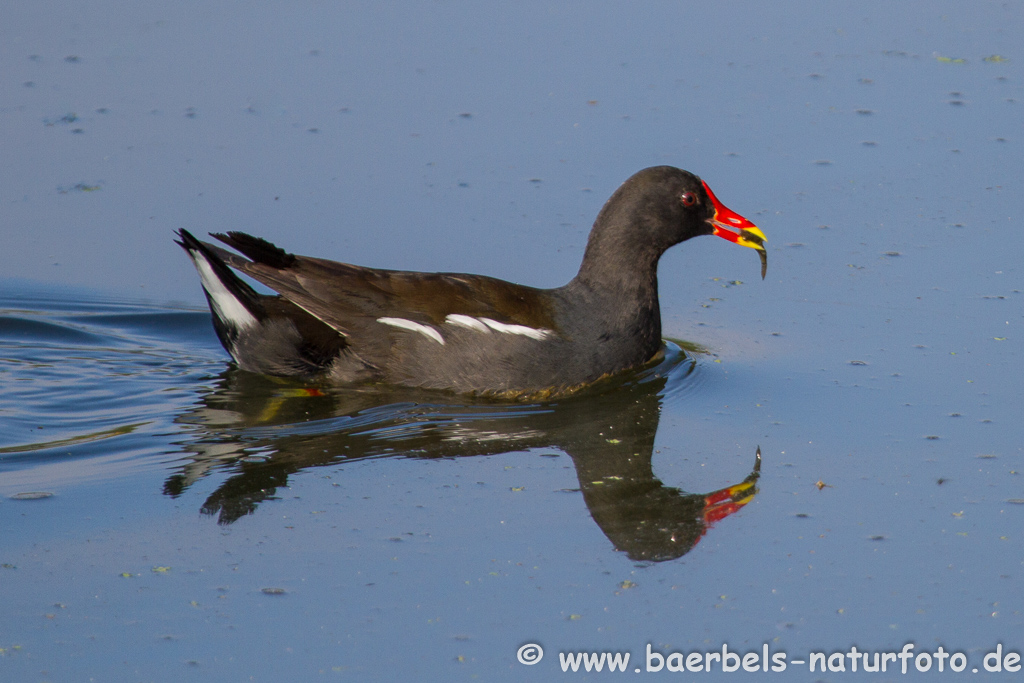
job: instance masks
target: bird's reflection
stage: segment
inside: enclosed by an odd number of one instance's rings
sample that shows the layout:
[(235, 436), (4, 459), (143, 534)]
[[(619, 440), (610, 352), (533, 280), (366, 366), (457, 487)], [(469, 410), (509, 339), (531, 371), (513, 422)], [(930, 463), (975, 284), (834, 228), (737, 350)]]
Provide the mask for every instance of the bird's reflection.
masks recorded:
[(197, 428), (182, 446), (189, 454), (187, 461), (165, 483), (164, 492), (175, 497), (208, 473), (225, 470), (231, 474), (206, 501), (201, 512), (218, 516), (219, 523), (228, 524), (256, 510), (260, 503), (273, 497), (278, 487), (286, 486), (288, 476), (306, 468), (371, 457), (394, 456), (429, 458), (481, 455), (555, 446), (572, 457), (583, 497), (591, 515), (614, 546), (634, 560), (661, 561), (677, 558), (688, 552), (714, 522), (734, 513), (755, 497), (760, 467), (759, 451), (752, 471), (738, 484), (706, 494), (693, 494), (665, 485), (653, 474), (651, 461), (661, 405), (667, 387), (684, 379), (696, 362), (671, 343), (661, 361), (633, 375), (604, 383), (584, 394), (545, 404), (467, 403), (467, 398), (399, 389), (313, 389), (231, 369), (222, 374), (215, 389), (178, 420)]

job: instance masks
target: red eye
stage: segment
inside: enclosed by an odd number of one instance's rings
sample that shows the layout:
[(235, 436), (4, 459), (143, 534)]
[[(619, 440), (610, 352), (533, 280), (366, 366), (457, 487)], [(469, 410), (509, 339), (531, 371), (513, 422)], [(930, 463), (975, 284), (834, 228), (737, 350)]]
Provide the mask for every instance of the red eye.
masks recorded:
[(681, 197), (681, 203), (686, 207), (692, 207), (696, 202), (696, 195), (692, 192), (685, 192)]

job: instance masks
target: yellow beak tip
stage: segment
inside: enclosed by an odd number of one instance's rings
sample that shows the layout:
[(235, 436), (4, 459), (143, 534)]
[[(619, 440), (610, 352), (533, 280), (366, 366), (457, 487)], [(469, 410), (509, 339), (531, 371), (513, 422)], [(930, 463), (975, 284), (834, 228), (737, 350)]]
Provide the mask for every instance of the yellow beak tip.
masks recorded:
[(756, 249), (760, 251), (766, 250), (763, 244), (767, 239), (763, 232), (757, 226), (742, 230), (737, 243), (744, 246)]

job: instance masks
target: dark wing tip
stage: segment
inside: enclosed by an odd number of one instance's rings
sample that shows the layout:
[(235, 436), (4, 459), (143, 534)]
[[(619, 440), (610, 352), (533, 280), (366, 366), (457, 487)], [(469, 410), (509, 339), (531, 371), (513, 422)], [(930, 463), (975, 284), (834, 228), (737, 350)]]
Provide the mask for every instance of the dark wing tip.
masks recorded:
[(200, 243), (193, 235), (183, 228), (175, 231), (175, 235), (179, 238), (173, 241), (187, 251), (190, 250), (198, 249)]
[[(198, 270), (201, 261), (211, 269), (208, 275), (200, 268), (200, 274), (204, 289), (215, 313), (215, 318), (219, 317), (216, 313), (218, 309), (214, 304), (215, 297), (210, 292), (215, 283), (207, 278), (212, 277), (243, 307), (257, 319), (263, 319), (266, 314), (259, 294), (236, 275), (225, 261), (216, 251), (224, 251), (217, 247), (199, 240), (184, 228), (175, 231), (180, 240), (174, 240), (191, 256)], [(225, 324), (233, 322), (227, 320)]]
[(296, 261), (296, 257), (266, 240), (239, 231), (230, 231), (226, 234), (212, 233), (213, 237), (235, 249), (254, 262), (278, 269), (286, 269), (294, 265)]

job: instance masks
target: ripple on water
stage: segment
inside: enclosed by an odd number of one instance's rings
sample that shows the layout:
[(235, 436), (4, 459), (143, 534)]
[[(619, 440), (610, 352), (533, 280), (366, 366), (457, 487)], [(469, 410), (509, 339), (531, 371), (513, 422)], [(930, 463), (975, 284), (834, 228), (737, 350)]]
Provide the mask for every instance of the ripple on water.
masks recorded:
[[(426, 432), (440, 430), (451, 440), (526, 442), (536, 440), (538, 429), (515, 427), (573, 403), (587, 403), (589, 392), (555, 403), (507, 404), (469, 401), (435, 394), (411, 396), (403, 391), (345, 389), (339, 392), (349, 409), (335, 408), (318, 419), (305, 411), (289, 418), (287, 395), (296, 388), (250, 376), (247, 380), (263, 387), (224, 391), (225, 355), (213, 333), (208, 312), (98, 299), (12, 295), (0, 298), (0, 471), (5, 475), (0, 494), (25, 496), (60, 483), (120, 476), (143, 468), (165, 466), (168, 454), (181, 455), (175, 434), (218, 426), (252, 440), (311, 437), (341, 431), (377, 443), (366, 454), (391, 452)], [(677, 401), (700, 389), (702, 373), (697, 359), (702, 350), (667, 341), (664, 358), (647, 368), (600, 383), (593, 394), (631, 393), (631, 387)], [(270, 397), (271, 414), (264, 405), (251, 413), (232, 402), (256, 402)], [(266, 456), (244, 448), (247, 465)], [(489, 438), (480, 425), (497, 428)]]
[(224, 367), (224, 359), (205, 312), (84, 297), (71, 299), (14, 290), (0, 298), (0, 463), (6, 493), (24, 498), (35, 493), (26, 489), (35, 482), (110, 476), (144, 462), (146, 457), (166, 449), (166, 441), (149, 437), (181, 430), (173, 421), (174, 414), (193, 400), (205, 381)]
[(8, 497), (12, 500), (25, 501), (47, 499), (54, 496), (54, 492), (40, 491), (29, 491), (25, 492), (21, 492), (13, 494)]

